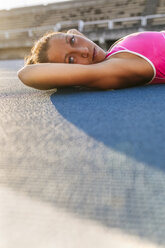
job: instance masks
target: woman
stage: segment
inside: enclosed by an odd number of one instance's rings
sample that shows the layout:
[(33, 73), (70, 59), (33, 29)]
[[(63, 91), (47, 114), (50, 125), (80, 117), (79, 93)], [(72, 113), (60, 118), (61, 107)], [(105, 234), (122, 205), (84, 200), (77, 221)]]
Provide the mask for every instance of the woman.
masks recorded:
[(51, 33), (44, 36), (35, 44), (31, 51), (31, 55), (26, 58), (26, 64), (22, 69), (18, 71), (18, 76), (23, 83), (27, 85), (38, 89), (45, 90), (59, 87), (74, 86), (82, 86), (104, 90), (107, 89), (117, 89), (157, 83), (165, 83), (165, 32), (142, 32), (129, 35), (119, 40), (106, 52), (101, 48), (74, 28), (66, 33)]

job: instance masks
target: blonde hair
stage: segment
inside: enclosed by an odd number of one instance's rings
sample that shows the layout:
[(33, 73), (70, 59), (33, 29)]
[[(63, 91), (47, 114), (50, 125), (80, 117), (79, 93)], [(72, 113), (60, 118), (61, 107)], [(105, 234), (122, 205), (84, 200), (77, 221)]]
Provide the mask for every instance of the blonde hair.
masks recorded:
[(49, 62), (48, 58), (47, 53), (49, 46), (49, 41), (52, 37), (60, 34), (64, 32), (49, 32), (45, 34), (40, 38), (40, 39), (35, 42), (33, 47), (32, 48), (30, 54), (27, 56), (26, 56), (24, 60), (26, 65), (33, 64), (41, 63), (45, 63)]

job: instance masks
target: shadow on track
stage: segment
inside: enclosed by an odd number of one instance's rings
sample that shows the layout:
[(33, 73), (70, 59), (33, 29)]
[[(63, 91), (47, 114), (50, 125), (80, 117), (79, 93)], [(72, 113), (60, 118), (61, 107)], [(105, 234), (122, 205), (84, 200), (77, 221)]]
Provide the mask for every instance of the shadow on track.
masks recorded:
[[(142, 237), (154, 242), (164, 244), (164, 222), (162, 218), (163, 213), (164, 197), (165, 145), (165, 86), (161, 85), (141, 87), (112, 91), (98, 91), (82, 88), (70, 88), (60, 89), (55, 93), (51, 95), (51, 100), (58, 112), (68, 121), (91, 137), (109, 147), (112, 154), (112, 160), (105, 164), (100, 164), (99, 170), (93, 163), (88, 165), (88, 172), (84, 176), (83, 167), (84, 165), (74, 162), (70, 166), (69, 170), (72, 174), (68, 174), (68, 170), (62, 165), (64, 172), (68, 190), (67, 195), (73, 196), (58, 205), (65, 207), (69, 205), (68, 210), (86, 217), (90, 219), (94, 219), (107, 226), (120, 228), (126, 232)], [(128, 156), (127, 160), (122, 163), (120, 159), (114, 163), (113, 149)], [(140, 163), (134, 163), (129, 160), (129, 156)], [(75, 178), (74, 188), (71, 182)], [(62, 196), (66, 198), (66, 193)]]
[(62, 116), (69, 121), (95, 139), (104, 143), (105, 145), (132, 157), (138, 161), (143, 162), (151, 166), (165, 170), (165, 141), (165, 86), (161, 85), (151, 86), (134, 88), (114, 91), (93, 91), (86, 89), (73, 89), (67, 88), (58, 90), (57, 92), (51, 95), (51, 101)]

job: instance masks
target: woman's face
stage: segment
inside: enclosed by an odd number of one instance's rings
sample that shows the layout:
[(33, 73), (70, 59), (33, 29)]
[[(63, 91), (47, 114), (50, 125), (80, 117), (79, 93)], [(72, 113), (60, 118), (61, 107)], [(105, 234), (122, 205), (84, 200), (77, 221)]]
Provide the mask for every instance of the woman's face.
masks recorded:
[(51, 38), (49, 42), (48, 57), (49, 62), (60, 63), (84, 64), (85, 65), (98, 63), (104, 60), (106, 55), (106, 52), (96, 44), (84, 36), (72, 34), (62, 33)]

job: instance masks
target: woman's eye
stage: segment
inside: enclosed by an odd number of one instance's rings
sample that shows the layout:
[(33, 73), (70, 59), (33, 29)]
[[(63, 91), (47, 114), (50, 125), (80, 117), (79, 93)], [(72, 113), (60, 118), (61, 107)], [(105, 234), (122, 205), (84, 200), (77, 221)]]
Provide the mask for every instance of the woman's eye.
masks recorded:
[(74, 63), (74, 58), (73, 57), (69, 57), (69, 63)]
[(71, 45), (73, 45), (75, 41), (75, 37), (73, 35), (72, 38), (70, 40)]

